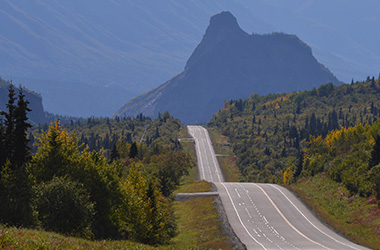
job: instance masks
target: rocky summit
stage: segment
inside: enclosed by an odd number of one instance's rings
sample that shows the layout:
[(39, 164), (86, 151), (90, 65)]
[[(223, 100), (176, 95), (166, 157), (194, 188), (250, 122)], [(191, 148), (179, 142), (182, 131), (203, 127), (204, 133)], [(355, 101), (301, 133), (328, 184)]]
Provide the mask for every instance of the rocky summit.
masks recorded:
[(168, 111), (175, 117), (186, 123), (207, 122), (215, 112), (224, 107), (224, 102), (233, 99), (246, 98), (254, 93), (262, 95), (270, 93), (278, 93), (312, 89), (326, 83), (331, 82), (335, 84), (340, 84), (339, 80), (326, 68), (315, 59), (309, 46), (300, 40), (297, 36), (281, 33), (263, 34), (248, 34), (240, 28), (235, 17), (229, 12), (223, 12), (211, 17), (210, 22), (201, 42), (196, 48), (187, 62), (184, 71), (156, 88), (132, 99), (119, 110), (114, 116), (134, 116), (141, 113), (145, 115), (155, 117), (159, 113)]

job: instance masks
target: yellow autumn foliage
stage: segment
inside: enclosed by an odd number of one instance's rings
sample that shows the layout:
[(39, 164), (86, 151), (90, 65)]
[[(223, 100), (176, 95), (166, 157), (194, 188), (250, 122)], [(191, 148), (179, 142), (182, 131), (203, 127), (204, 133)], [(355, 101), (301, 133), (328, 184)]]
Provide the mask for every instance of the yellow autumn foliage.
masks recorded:
[(284, 171), (283, 176), (283, 183), (287, 185), (289, 185), (290, 184), (292, 179), (293, 173), (292, 169), (289, 167)]

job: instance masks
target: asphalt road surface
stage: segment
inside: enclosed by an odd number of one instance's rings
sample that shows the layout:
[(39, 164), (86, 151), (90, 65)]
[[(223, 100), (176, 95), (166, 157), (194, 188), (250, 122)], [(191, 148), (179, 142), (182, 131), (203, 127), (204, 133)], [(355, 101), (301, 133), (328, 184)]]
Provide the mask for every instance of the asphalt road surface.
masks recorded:
[(200, 175), (200, 179), (212, 182), (216, 185), (230, 224), (237, 236), (248, 249), (288, 249), (297, 250), (304, 249), (308, 250), (317, 249), (334, 249), (351, 250), (368, 249), (349, 241), (333, 231), (320, 221), (312, 212), (308, 210), (304, 204), (289, 191), (282, 186), (271, 184), (239, 183), (232, 183), (224, 182), (207, 130), (199, 126), (188, 126), (189, 133), (194, 138)]
[(216, 158), (213, 146), (207, 130), (200, 126), (187, 126), (189, 133), (194, 139), (195, 143), (199, 173), (200, 180), (205, 180), (209, 182), (223, 182), (224, 179), (220, 170), (219, 164)]

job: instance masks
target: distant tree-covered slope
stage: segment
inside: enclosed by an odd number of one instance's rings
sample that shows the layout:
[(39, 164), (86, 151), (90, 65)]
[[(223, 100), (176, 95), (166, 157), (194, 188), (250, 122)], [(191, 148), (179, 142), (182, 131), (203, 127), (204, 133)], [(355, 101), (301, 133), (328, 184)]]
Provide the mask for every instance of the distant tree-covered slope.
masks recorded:
[(238, 156), (237, 164), (246, 181), (273, 182), (282, 182), (282, 174), (286, 166), (296, 164), (302, 150), (307, 147), (311, 136), (320, 136), (325, 137), (329, 131), (343, 127), (347, 128), (359, 124), (371, 124), (380, 117), (380, 88), (379, 79), (368, 78), (367, 81), (335, 86), (330, 83), (309, 91), (295, 92), (287, 94), (272, 94), (261, 96), (254, 94), (250, 98), (226, 101), (225, 107), (215, 114), (207, 126), (220, 128), (224, 135), (229, 136), (233, 144), (234, 153)]
[(201, 42), (188, 60), (184, 71), (170, 80), (155, 89), (133, 99), (121, 108), (115, 115), (122, 116), (134, 116), (140, 113), (150, 116), (155, 116), (160, 112), (168, 110), (183, 122), (188, 123), (200, 121), (208, 121), (217, 110), (222, 108), (224, 100), (243, 98), (247, 98), (251, 93), (266, 94), (274, 92), (278, 93), (309, 89), (331, 81), (336, 84), (340, 83), (333, 74), (313, 57), (310, 47), (295, 36), (281, 33), (277, 33), (266, 35), (248, 34), (240, 28), (235, 17), (229, 12), (223, 12), (211, 17), (210, 22)]
[[(41, 123), (45, 121), (45, 112), (42, 104), (42, 100), (41, 96), (32, 91), (31, 91), (27, 89), (23, 89), (25, 95), (25, 99), (29, 101), (30, 103), (28, 107), (32, 110), (28, 115), (29, 120), (30, 119), (31, 124), (36, 124)], [(6, 105), (8, 100), (8, 88), (10, 84), (10, 83), (0, 78), (0, 110), (4, 111), (6, 109)], [(18, 89), (17, 92), (18, 94)]]
[[(98, 118), (92, 117), (85, 119), (74, 119), (70, 121), (65, 120), (64, 128), (70, 133), (72, 133), (79, 138), (81, 144), (87, 145), (91, 151), (94, 150), (98, 151), (103, 150), (107, 158), (111, 157), (112, 150), (116, 144), (118, 147), (130, 145), (135, 142), (145, 150), (159, 148), (162, 150), (178, 150), (180, 146), (178, 139), (181, 122), (177, 119), (172, 117), (169, 112), (165, 112), (155, 119), (140, 114), (135, 117), (116, 117), (115, 119), (105, 118)], [(43, 131), (48, 129), (48, 124), (44, 123), (34, 128), (33, 135), (35, 137)]]

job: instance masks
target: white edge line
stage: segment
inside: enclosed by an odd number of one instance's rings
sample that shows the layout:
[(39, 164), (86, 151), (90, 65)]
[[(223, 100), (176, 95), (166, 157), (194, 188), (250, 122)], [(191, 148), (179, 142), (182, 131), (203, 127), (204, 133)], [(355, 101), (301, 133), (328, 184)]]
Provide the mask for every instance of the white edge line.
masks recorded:
[(221, 182), (220, 184), (222, 184), (226, 191), (230, 199), (231, 203), (232, 204), (237, 216), (238, 217), (241, 224), (246, 231), (249, 236), (258, 244), (264, 249), (266, 249), (265, 247), (252, 236), (246, 227), (243, 223), (236, 208), (234, 202), (233, 204), (232, 198), (229, 192), (224, 183)]
[[(196, 138), (195, 133), (196, 126), (188, 126), (190, 135), (194, 138), (194, 141), (196, 146), (196, 150), (197, 160), (198, 164), (197, 164), (200, 169), (201, 167), (200, 176), (201, 174), (200, 178), (201, 180), (205, 180), (205, 174), (203, 165), (201, 161), (200, 151), (199, 147), (200, 141)], [(202, 177), (203, 174), (203, 179)]]
[(323, 231), (313, 224), (299, 209), (288, 197), (288, 196), (283, 193), (278, 187), (272, 184), (269, 185), (276, 189), (285, 196), (285, 197), (296, 209), (311, 225), (323, 234), (329, 238), (333, 240), (338, 243), (351, 248), (354, 249), (359, 250), (359, 249), (353, 246), (349, 245), (334, 238)]

